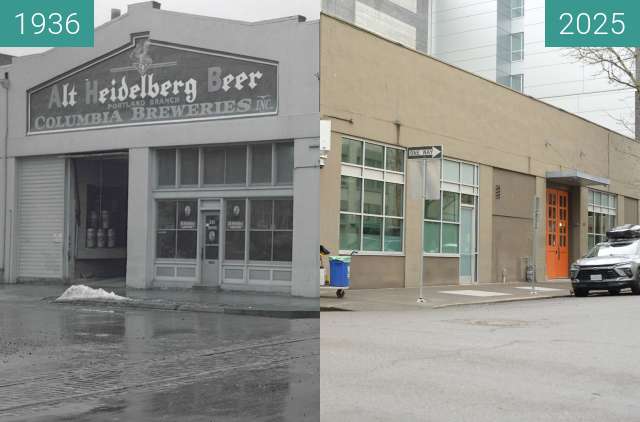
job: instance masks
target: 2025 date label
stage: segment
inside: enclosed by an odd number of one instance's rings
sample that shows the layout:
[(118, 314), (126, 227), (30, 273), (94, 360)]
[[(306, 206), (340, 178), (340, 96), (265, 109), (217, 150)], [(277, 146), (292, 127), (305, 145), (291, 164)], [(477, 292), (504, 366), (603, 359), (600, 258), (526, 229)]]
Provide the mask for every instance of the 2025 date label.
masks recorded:
[(16, 1), (2, 0), (0, 4), (0, 47), (92, 47), (94, 43), (94, 0), (20, 0)]
[(640, 0), (546, 0), (545, 5), (545, 46), (550, 47), (635, 47), (640, 46)]

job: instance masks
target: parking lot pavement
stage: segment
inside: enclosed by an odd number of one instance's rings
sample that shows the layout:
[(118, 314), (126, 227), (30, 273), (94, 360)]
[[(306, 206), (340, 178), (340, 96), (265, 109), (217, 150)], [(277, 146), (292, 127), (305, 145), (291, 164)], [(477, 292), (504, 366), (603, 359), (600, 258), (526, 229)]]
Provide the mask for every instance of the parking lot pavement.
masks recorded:
[(444, 307), (474, 304), (543, 299), (558, 297), (565, 297), (571, 295), (571, 286), (568, 280), (536, 283), (536, 294), (532, 294), (531, 286), (527, 283), (498, 283), (461, 286), (429, 286), (423, 288), (424, 303), (418, 304), (419, 290), (415, 288), (397, 289), (377, 289), (347, 290), (345, 295), (341, 300), (332, 292), (323, 292), (320, 301), (321, 311), (390, 311), (428, 309), (435, 309)]

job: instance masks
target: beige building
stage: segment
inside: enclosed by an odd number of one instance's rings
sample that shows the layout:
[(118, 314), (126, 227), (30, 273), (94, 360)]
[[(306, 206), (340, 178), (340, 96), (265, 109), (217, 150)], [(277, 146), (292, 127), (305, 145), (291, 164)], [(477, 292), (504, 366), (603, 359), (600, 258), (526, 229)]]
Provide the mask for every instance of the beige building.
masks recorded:
[[(602, 239), (609, 226), (625, 223), (638, 223), (638, 199), (640, 195), (640, 145), (632, 140), (559, 109), (449, 65), (326, 15), (321, 17), (321, 118), (332, 122), (331, 150), (321, 174), (321, 241), (333, 254), (358, 251), (352, 262), (351, 278), (353, 288), (410, 287), (418, 285), (420, 260), (424, 260), (423, 278), (425, 285), (524, 280), (528, 261), (536, 258), (538, 280), (567, 278), (571, 262), (586, 253), (590, 246)], [(417, 189), (413, 166), (407, 159), (407, 148), (426, 145), (443, 145), (444, 157), (441, 166), (441, 200), (425, 202), (425, 216), (421, 216), (422, 202), (412, 192)], [(540, 203), (538, 218), (534, 218), (536, 197)], [(420, 240), (420, 225), (424, 225), (424, 239)]]

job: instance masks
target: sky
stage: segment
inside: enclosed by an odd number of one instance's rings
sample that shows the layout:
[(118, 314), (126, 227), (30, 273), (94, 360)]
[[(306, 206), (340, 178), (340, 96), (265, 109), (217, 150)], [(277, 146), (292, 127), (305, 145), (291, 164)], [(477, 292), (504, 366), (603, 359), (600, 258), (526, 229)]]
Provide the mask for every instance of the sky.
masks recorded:
[[(162, 9), (187, 13), (197, 14), (236, 20), (254, 21), (277, 18), (285, 16), (300, 15), (306, 16), (308, 20), (318, 19), (320, 11), (320, 0), (158, 0), (162, 5)], [(106, 22), (110, 19), (112, 8), (121, 9), (122, 13), (126, 13), (127, 5), (138, 2), (137, 0), (94, 0), (94, 13), (95, 25), (98, 26)], [(0, 48), (0, 53), (15, 55), (33, 54), (46, 50), (42, 48)]]

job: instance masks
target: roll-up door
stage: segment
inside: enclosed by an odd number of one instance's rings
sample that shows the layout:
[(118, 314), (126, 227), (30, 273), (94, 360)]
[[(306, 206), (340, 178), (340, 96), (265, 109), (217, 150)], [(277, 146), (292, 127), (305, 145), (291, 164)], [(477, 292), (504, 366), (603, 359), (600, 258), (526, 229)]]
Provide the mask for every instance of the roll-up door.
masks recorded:
[(63, 277), (65, 194), (65, 160), (61, 158), (27, 158), (19, 160), (18, 167), (16, 230), (16, 250), (17, 278), (22, 279), (58, 279)]

